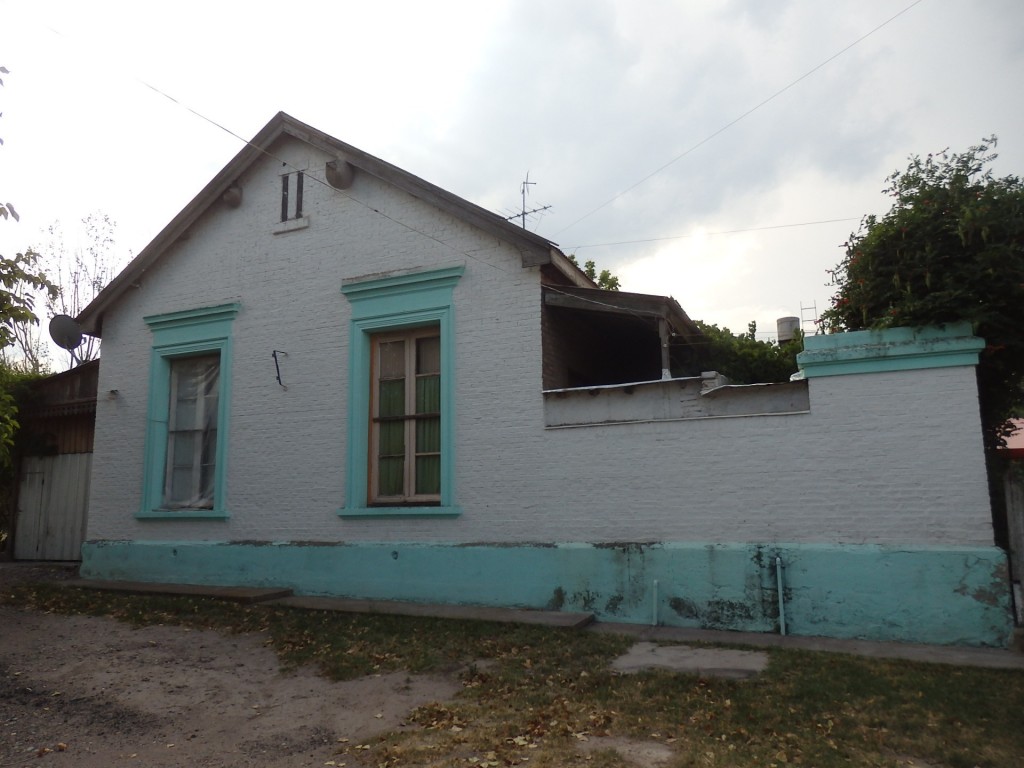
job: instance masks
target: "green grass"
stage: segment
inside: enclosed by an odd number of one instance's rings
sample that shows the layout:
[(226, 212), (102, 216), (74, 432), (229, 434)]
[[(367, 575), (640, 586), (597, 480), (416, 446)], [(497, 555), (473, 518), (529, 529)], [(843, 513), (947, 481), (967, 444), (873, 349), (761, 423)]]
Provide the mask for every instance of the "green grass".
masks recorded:
[(608, 665), (632, 643), (624, 636), (511, 625), (408, 617), (355, 615), (264, 606), (244, 606), (211, 599), (125, 596), (59, 586), (29, 585), (0, 597), (5, 602), (36, 610), (109, 616), (138, 625), (162, 623), (232, 632), (264, 632), (285, 667), (313, 664), (329, 677), (340, 681), (379, 671), (460, 672), (464, 688), (453, 700), (423, 706), (409, 716), (421, 728), (377, 738), (364, 745), (344, 745), (353, 763), (387, 766), (592, 766), (597, 768), (629, 765), (619, 753), (600, 746), (613, 738), (667, 744), (674, 754), (668, 766), (736, 767), (803, 765), (817, 768), (927, 765), (948, 768), (1016, 768), (1024, 763), (1024, 671), (979, 669), (773, 649), (768, 671), (750, 681), (705, 679), (663, 671), (619, 676)]

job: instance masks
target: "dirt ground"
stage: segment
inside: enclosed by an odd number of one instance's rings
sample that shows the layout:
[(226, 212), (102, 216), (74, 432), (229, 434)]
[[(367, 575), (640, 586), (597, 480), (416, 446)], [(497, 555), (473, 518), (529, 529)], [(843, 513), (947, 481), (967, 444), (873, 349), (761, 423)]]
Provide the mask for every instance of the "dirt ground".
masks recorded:
[[(353, 754), (338, 756), (341, 746), (358, 744), (377, 733), (404, 728), (403, 720), (411, 710), (428, 702), (449, 700), (461, 688), (455, 672), (450, 677), (397, 674), (377, 675), (343, 683), (330, 682), (309, 669), (283, 674), (274, 653), (256, 636), (232, 636), (167, 626), (133, 629), (117, 621), (90, 617), (47, 615), (0, 606), (0, 768), (25, 765), (86, 768), (121, 766), (220, 768), (239, 766), (292, 768), (346, 763), (351, 768), (360, 764)], [(73, 577), (74, 571), (0, 563), (0, 592), (16, 580)]]

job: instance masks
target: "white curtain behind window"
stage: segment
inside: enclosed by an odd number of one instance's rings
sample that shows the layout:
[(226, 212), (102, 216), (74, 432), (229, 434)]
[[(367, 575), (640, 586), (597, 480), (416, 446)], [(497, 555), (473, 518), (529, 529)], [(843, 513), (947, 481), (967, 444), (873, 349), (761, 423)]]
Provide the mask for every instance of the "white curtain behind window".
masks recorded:
[(167, 459), (163, 505), (169, 509), (209, 509), (213, 507), (216, 463), (217, 421), (219, 398), (219, 354), (172, 360), (168, 431)]

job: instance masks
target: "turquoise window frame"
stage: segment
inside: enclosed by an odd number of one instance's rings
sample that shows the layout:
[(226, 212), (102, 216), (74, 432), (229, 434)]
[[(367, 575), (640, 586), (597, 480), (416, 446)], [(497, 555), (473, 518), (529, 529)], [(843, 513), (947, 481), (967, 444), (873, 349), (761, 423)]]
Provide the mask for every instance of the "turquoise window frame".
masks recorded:
[[(151, 355), (144, 462), (143, 495), (141, 510), (135, 516), (140, 519), (226, 519), (230, 516), (226, 508), (226, 466), (231, 392), (232, 358), (232, 323), (240, 308), (240, 303), (227, 304), (144, 317), (153, 335)], [(177, 358), (193, 356), (218, 351), (220, 358), (220, 369), (217, 442), (215, 453), (214, 497), (212, 509), (168, 509), (162, 507), (166, 467), (170, 397), (171, 361)]]
[[(464, 271), (464, 266), (451, 267), (383, 278), (344, 281), (341, 290), (351, 305), (348, 381), (349, 385), (345, 506), (337, 511), (340, 517), (393, 517), (418, 516), (449, 517), (461, 515), (461, 509), (455, 504), (455, 359), (453, 291)], [(372, 338), (374, 334), (434, 325), (440, 329), (441, 349), (441, 500), (439, 505), (369, 505), (369, 454)]]

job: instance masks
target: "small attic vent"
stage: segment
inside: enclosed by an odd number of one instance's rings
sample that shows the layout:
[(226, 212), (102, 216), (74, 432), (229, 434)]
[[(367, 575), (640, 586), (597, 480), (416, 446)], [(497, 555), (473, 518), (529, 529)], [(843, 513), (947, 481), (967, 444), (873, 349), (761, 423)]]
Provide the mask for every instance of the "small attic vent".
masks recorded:
[(282, 223), (291, 219), (302, 219), (304, 173), (300, 171), (296, 172), (282, 175), (281, 218)]

